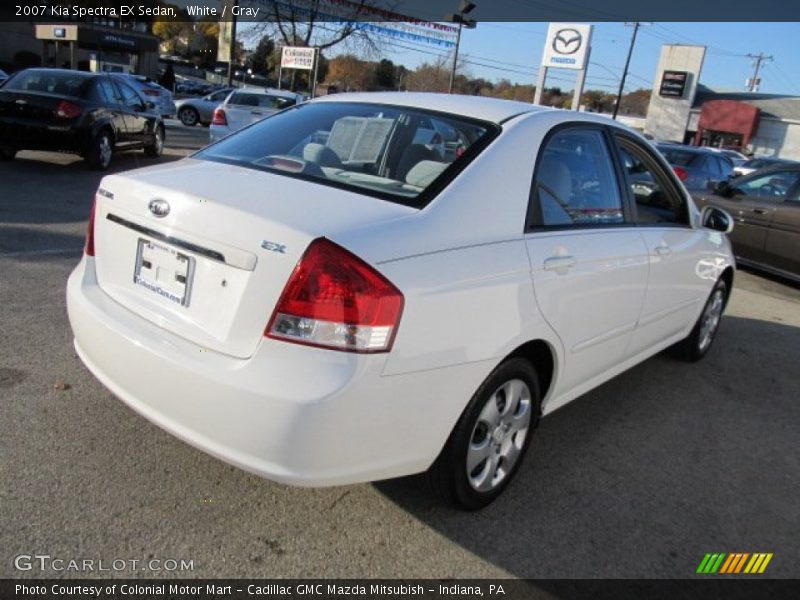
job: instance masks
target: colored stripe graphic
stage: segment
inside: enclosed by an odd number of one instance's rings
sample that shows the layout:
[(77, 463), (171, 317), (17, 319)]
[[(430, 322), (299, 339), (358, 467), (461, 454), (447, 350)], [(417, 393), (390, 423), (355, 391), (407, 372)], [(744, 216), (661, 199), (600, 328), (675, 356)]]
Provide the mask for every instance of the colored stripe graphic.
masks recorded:
[(736, 556), (735, 554), (729, 554), (727, 559), (725, 561), (720, 570), (720, 573), (728, 573), (732, 563), (733, 563)]
[(711, 553), (707, 553), (701, 562), (697, 569), (696, 573), (700, 574), (705, 572), (705, 568), (711, 557)]
[(761, 564), (758, 571), (759, 574), (763, 573), (773, 556), (773, 553), (767, 553), (764, 560)]
[(697, 568), (696, 573), (701, 574), (763, 574), (774, 553), (707, 553)]

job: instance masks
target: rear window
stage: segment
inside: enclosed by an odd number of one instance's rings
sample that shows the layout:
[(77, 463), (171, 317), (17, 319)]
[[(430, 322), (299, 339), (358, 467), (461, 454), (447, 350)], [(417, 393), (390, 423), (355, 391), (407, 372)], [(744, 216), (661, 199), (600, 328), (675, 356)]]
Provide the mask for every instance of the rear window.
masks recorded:
[(659, 150), (669, 163), (674, 166), (688, 166), (697, 159), (698, 155), (697, 153), (661, 146), (659, 146)]
[(300, 105), (258, 122), (197, 153), (194, 157), (282, 174), (359, 192), (415, 207), (424, 207), (438, 187), (459, 172), (500, 130), (495, 125), (458, 116), (435, 113), (436, 118), (458, 133), (460, 144), (456, 149), (446, 149), (429, 136), (420, 135), (420, 131), (430, 132), (432, 113), (420, 109), (372, 104), (336, 102), (321, 102)]
[(64, 70), (63, 72), (57, 71), (23, 71), (18, 73), (6, 82), (3, 89), (27, 92), (42, 92), (70, 96), (81, 97), (88, 84), (89, 78), (82, 74), (78, 74), (73, 71)]

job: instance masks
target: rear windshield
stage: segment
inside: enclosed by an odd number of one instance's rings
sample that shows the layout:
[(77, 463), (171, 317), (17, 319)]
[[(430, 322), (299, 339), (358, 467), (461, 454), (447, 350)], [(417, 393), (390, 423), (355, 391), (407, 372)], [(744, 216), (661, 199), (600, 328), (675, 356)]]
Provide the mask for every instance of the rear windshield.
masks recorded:
[[(361, 103), (321, 102), (300, 105), (258, 122), (197, 153), (194, 157), (278, 173), (359, 192), (415, 207), (423, 207), (441, 183), (446, 182), (465, 166), (499, 131), (498, 126), (461, 117), (405, 107)], [(437, 122), (452, 130), (455, 135), (444, 136), (430, 123), (434, 115)]]
[(63, 72), (57, 71), (23, 71), (16, 74), (5, 83), (4, 90), (10, 90), (32, 92), (43, 92), (69, 96), (81, 97), (90, 79), (83, 74), (78, 74), (73, 71), (64, 70)]
[(688, 166), (697, 158), (698, 154), (692, 152), (671, 148), (672, 147), (659, 146), (659, 150), (669, 163), (674, 166)]

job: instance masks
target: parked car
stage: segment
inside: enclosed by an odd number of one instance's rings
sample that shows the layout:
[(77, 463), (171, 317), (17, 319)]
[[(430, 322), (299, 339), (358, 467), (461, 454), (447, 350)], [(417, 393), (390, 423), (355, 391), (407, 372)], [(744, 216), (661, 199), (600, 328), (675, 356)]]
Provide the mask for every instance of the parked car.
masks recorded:
[(751, 159), (749, 157), (736, 150), (728, 148), (709, 148), (729, 158), (733, 164), (735, 168), (742, 165)]
[(173, 96), (172, 92), (148, 77), (140, 75), (128, 74), (114, 74), (113, 76), (121, 79), (136, 89), (143, 96), (155, 104), (156, 109), (162, 118), (168, 118), (176, 115), (176, 106), (173, 100)]
[(88, 73), (70, 70), (33, 68), (18, 72), (12, 75), (0, 90), (0, 158), (11, 161), (19, 150), (45, 150), (77, 153), (84, 157), (90, 166), (102, 170), (109, 166), (114, 152), (125, 150), (143, 149), (149, 156), (158, 156), (162, 153), (165, 136), (164, 125), (152, 102), (144, 98), (121, 78), (105, 73)]
[[(104, 177), (94, 203), (84, 256), (68, 281), (67, 302), (77, 353), (91, 372), (129, 406), (173, 434), (223, 460), (276, 481), (305, 486), (335, 485), (401, 476), (427, 470), (430, 481), (450, 503), (473, 510), (492, 502), (512, 480), (535, 432), (536, 420), (658, 352), (677, 344), (676, 353), (696, 361), (710, 350), (732, 283), (734, 263), (727, 235), (733, 220), (714, 206), (700, 213), (669, 166), (644, 138), (606, 117), (490, 98), (414, 93), (371, 93), (328, 96), (287, 109), (173, 164)], [(422, 122), (435, 116), (457, 131), (470, 145), (454, 160), (432, 159), (424, 145), (412, 143)], [(620, 154), (630, 155), (632, 168), (647, 169), (658, 186), (643, 194), (617, 166)]]
[(413, 144), (423, 144), (427, 145), (434, 150), (443, 158), (451, 160), (459, 153), (464, 151), (468, 143), (459, 135), (457, 131), (442, 121), (434, 118), (431, 118), (424, 121), (416, 132)]
[(800, 164), (786, 163), (769, 167), (720, 185), (713, 193), (699, 194), (696, 199), (699, 206), (713, 205), (726, 209), (734, 218), (736, 225), (731, 237), (736, 258), (743, 264), (795, 280), (800, 282)]
[(734, 165), (730, 158), (710, 148), (661, 143), (656, 146), (669, 163), (686, 188), (690, 190), (704, 190), (711, 189), (719, 183), (728, 180), (733, 174)]
[(184, 125), (191, 126), (201, 124), (204, 126), (210, 126), (215, 108), (221, 104), (234, 88), (223, 88), (200, 98), (191, 98), (181, 99), (176, 101), (177, 116)]
[(770, 158), (763, 157), (759, 158), (754, 158), (739, 166), (735, 167), (734, 172), (734, 176), (740, 176), (747, 175), (761, 169), (779, 165), (798, 164), (793, 161), (777, 158)]
[(6, 72), (1, 69), (0, 70), (0, 85), (2, 85), (2, 84), (9, 76)]
[(267, 117), (279, 111), (303, 102), (304, 98), (301, 94), (269, 88), (243, 87), (236, 90), (229, 95), (221, 105), (216, 108), (213, 114), (210, 129), (210, 138), (212, 142), (220, 139), (252, 123)]

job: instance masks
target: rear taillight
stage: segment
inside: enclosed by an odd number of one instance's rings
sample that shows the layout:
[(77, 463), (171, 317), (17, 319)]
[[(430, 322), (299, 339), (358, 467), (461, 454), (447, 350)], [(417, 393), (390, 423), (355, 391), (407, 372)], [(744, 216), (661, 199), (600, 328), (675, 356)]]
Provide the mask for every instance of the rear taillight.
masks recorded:
[(673, 169), (674, 172), (681, 181), (684, 182), (689, 177), (689, 173), (683, 168), (678, 166), (674, 166)]
[(90, 212), (84, 251), (87, 256), (95, 257), (94, 236), (94, 230), (96, 206), (96, 199), (93, 204)]
[(59, 102), (59, 103), (56, 109), (56, 116), (60, 118), (71, 119), (76, 117), (80, 115), (82, 111), (81, 107), (78, 105), (68, 101), (63, 100)]
[(324, 238), (318, 238), (309, 247), (295, 268), (284, 290), (265, 332), (267, 337), (304, 344), (354, 352), (384, 352), (391, 349), (405, 302), (402, 293), (389, 281), (369, 265), (345, 249)]
[(213, 125), (218, 125), (227, 126), (227, 121), (225, 113), (222, 108), (216, 108), (213, 113), (212, 122)]

